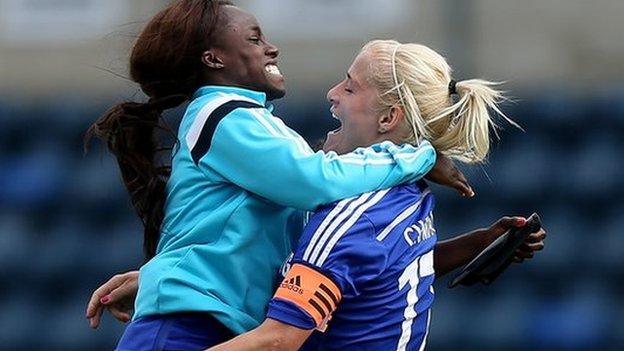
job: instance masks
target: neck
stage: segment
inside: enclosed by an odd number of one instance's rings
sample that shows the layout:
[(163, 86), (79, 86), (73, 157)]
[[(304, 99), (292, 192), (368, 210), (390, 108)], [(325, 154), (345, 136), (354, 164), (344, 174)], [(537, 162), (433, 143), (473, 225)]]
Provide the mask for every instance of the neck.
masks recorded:
[(205, 80), (203, 85), (210, 85), (225, 86), (240, 87), (241, 85), (236, 83), (229, 79), (219, 76), (215, 76), (217, 77), (211, 77), (211, 79), (207, 79)]

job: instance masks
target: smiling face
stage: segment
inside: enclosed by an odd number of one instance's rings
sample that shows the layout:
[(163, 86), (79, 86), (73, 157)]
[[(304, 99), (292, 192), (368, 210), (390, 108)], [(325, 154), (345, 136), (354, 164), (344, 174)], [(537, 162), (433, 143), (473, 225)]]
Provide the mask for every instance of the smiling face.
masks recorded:
[(284, 79), (277, 66), (277, 59), (280, 51), (266, 39), (256, 18), (249, 13), (237, 7), (228, 5), (222, 7), (222, 23), (224, 28), (219, 31), (218, 42), (209, 52), (211, 56), (207, 59), (212, 63), (211, 81), (217, 84), (237, 86), (266, 93), (269, 100), (281, 98), (285, 95), (285, 84)]
[(333, 116), (341, 122), (341, 127), (328, 133), (323, 149), (325, 151), (334, 151), (340, 154), (348, 153), (359, 147), (371, 146), (379, 139), (378, 107), (377, 102), (378, 90), (368, 83), (367, 77), (370, 60), (369, 56), (366, 52), (362, 52), (356, 58), (348, 70), (346, 78), (331, 89), (327, 94), (327, 98), (331, 104), (330, 110)]

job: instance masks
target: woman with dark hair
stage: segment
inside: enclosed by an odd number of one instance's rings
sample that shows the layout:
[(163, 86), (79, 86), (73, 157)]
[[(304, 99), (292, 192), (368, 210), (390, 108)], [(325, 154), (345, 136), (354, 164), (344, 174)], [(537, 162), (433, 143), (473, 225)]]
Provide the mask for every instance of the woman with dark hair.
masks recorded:
[[(133, 322), (127, 328), (118, 346), (119, 350), (175, 349), (200, 349), (216, 344), (257, 326), (264, 318), (265, 307), (278, 283), (277, 273), (302, 229), (304, 210), (312, 210), (322, 204), (420, 179), (434, 167), (436, 153), (427, 140), (416, 146), (384, 142), (343, 155), (312, 151), (304, 139), (271, 114), (272, 108), (265, 102), (285, 96), (284, 80), (277, 66), (278, 49), (266, 40), (256, 19), (250, 14), (224, 1), (178, 0), (160, 12), (148, 23), (135, 44), (130, 61), (130, 75), (150, 99), (147, 103), (123, 103), (106, 112), (89, 130), (87, 139), (94, 135), (105, 141), (117, 160), (131, 200), (145, 227), (145, 252), (149, 261), (141, 268)], [(163, 111), (190, 101), (178, 131), (178, 142), (174, 147), (171, 167), (156, 162), (160, 146), (154, 135)], [(439, 182), (453, 186), (468, 196), (472, 191), (450, 162), (440, 162), (436, 172)], [(87, 315), (96, 325), (103, 306), (92, 298)]]

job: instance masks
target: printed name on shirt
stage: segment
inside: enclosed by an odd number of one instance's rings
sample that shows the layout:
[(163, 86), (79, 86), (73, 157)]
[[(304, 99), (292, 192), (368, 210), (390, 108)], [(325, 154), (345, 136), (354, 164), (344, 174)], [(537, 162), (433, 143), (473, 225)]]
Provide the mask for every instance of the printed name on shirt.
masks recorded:
[(437, 233), (433, 224), (433, 213), (430, 213), (427, 217), (410, 226), (405, 229), (404, 234), (405, 239), (410, 246), (420, 243), (434, 236)]

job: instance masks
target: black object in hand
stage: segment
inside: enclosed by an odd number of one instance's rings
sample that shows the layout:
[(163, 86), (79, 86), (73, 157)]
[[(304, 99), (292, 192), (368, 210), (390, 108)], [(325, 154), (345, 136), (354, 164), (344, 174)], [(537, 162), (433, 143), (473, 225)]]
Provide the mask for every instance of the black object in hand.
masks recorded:
[(540, 217), (535, 212), (527, 219), (527, 223), (522, 227), (515, 227), (510, 229), (477, 255), (477, 257), (463, 267), (459, 273), (449, 284), (449, 289), (459, 285), (470, 286), (480, 282), (487, 285), (493, 282), (509, 265), (512, 261), (516, 250), (523, 244), (530, 234), (538, 231), (541, 227)]

